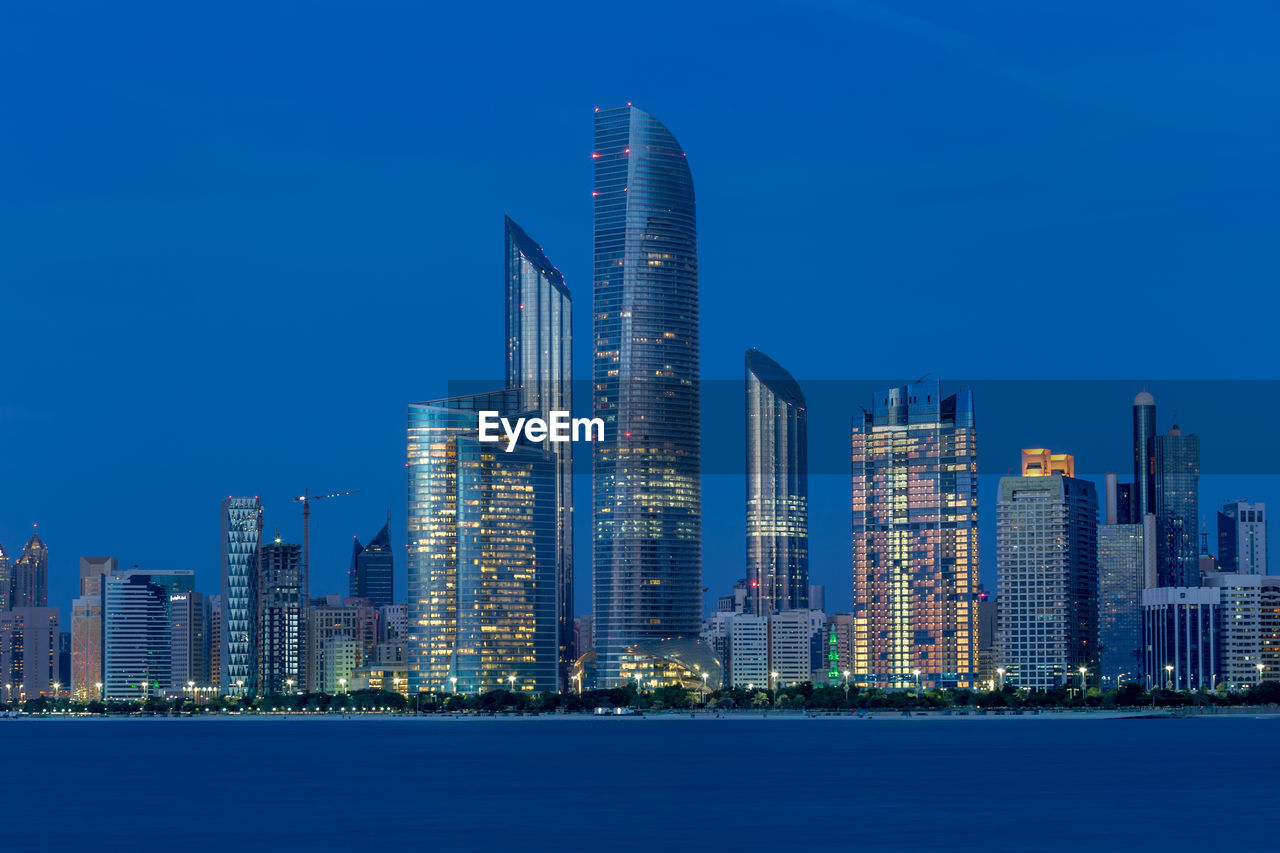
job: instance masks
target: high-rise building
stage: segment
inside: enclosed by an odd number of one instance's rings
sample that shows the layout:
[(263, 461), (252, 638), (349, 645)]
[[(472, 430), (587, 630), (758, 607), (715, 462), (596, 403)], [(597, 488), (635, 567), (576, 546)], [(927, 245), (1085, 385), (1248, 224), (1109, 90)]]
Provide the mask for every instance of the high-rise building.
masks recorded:
[(260, 588), (259, 649), (260, 661), (258, 683), (262, 695), (279, 695), (305, 687), (305, 632), (306, 606), (303, 589), (303, 557), (301, 545), (283, 542), (278, 533), (274, 540), (261, 548), (259, 584)]
[(701, 552), (698, 278), (694, 186), (685, 154), (672, 134), (654, 117), (630, 106), (595, 113), (594, 192), (593, 414), (604, 421), (604, 440), (593, 444), (593, 592), (600, 685), (620, 685), (620, 657), (629, 645), (647, 639), (697, 636), (700, 630)]
[(118, 560), (114, 557), (81, 557), (79, 563), (79, 588), (81, 596), (101, 595), (102, 577), (116, 573), (118, 569)]
[[(170, 653), (170, 679), (166, 687), (180, 695), (193, 685), (203, 687), (208, 685), (207, 644), (204, 594), (193, 591), (171, 592), (169, 597)], [(197, 694), (189, 693), (193, 700)]]
[(367, 545), (361, 546), (359, 539), (355, 540), (349, 574), (349, 596), (368, 599), (378, 606), (391, 605), (394, 600), (394, 561), (389, 532), (389, 519)]
[(84, 595), (73, 599), (71, 611), (72, 629), (72, 662), (71, 685), (73, 699), (82, 702), (100, 698), (100, 691), (97, 685), (102, 682), (102, 600), (100, 593), (95, 595)]
[(1204, 586), (1219, 593), (1219, 614), (1217, 683), (1226, 683), (1228, 689), (1243, 689), (1264, 680), (1280, 680), (1280, 577), (1241, 573), (1223, 573), (1205, 579)]
[(1142, 672), (1142, 596), (1147, 574), (1144, 525), (1125, 523), (1098, 525), (1098, 665), (1102, 689), (1111, 689), (1126, 683), (1140, 681)]
[(48, 599), (48, 551), (46, 545), (34, 531), (18, 558), (10, 567), (10, 609), (47, 607)]
[(59, 609), (55, 607), (15, 607), (0, 615), (0, 680), (8, 686), (5, 697), (7, 701), (18, 702), (42, 696), (53, 696), (55, 691), (53, 684), (59, 680)]
[[(787, 687), (812, 681), (812, 634), (810, 622), (810, 611), (793, 609), (772, 614), (768, 618), (770, 672), (774, 674), (774, 687)], [(826, 621), (823, 615), (819, 624)]]
[(11, 573), (10, 558), (3, 545), (0, 543), (0, 613), (6, 612), (9, 608), (11, 593)]
[(1004, 682), (1024, 689), (1047, 690), (1066, 685), (1082, 666), (1091, 669), (1096, 665), (1098, 629), (1098, 505), (1094, 483), (1074, 477), (1074, 457), (1055, 453), (1050, 464), (1048, 451), (1023, 451), (1022, 476), (1001, 478), (997, 503), (997, 567), (998, 585), (996, 657), (1005, 670)]
[[(518, 391), (517, 411), (537, 413), (548, 420), (552, 411), (572, 412), (572, 298), (562, 276), (543, 251), (509, 216), (505, 218), (506, 387)], [(563, 690), (575, 654), (573, 645), (574, 579), (573, 540), (573, 490), (572, 443), (551, 441), (549, 436), (542, 446), (556, 456), (557, 615), (560, 686)]]
[(454, 689), (473, 693), (509, 687), (514, 676), (517, 691), (556, 691), (558, 683), (558, 648), (556, 552), (557, 457), (539, 446), (519, 442), (511, 449), (479, 441), (478, 411), (495, 411), (514, 418), (518, 394), (511, 388), (500, 392), (411, 404), (408, 413), (408, 607), (410, 630), (408, 667), (411, 691)]
[(807, 415), (805, 398), (798, 384), (786, 370), (758, 350), (750, 349), (745, 357), (746, 443), (746, 544), (749, 611), (759, 616), (786, 610), (809, 608), (807, 438)]
[(997, 655), (996, 638), (998, 598), (980, 587), (977, 598), (979, 626), (978, 633), (979, 643), (977, 683), (979, 687), (993, 690), (996, 684)]
[(1154, 396), (1143, 390), (1135, 396), (1132, 409), (1133, 439), (1134, 479), (1129, 501), (1130, 512), (1127, 518), (1117, 520), (1141, 525), (1146, 514), (1155, 514), (1154, 491), (1154, 452), (1153, 443), (1156, 433), (1156, 408)]
[(1157, 579), (1160, 586), (1190, 587), (1199, 586), (1198, 509), (1198, 490), (1200, 459), (1199, 436), (1185, 435), (1175, 423), (1167, 435), (1156, 436), (1152, 439), (1153, 455), (1153, 503), (1157, 529)]
[(872, 411), (854, 421), (852, 432), (852, 480), (854, 620), (853, 677), (858, 684), (887, 687), (929, 686), (967, 687), (973, 684), (977, 670), (978, 496), (976, 428), (972, 391), (941, 398), (939, 382), (933, 379), (876, 393)]
[(208, 679), (210, 687), (219, 687), (222, 683), (221, 676), (222, 666), (223, 611), (221, 595), (211, 595), (206, 597), (206, 616), (208, 625), (206, 635), (208, 651), (208, 664), (209, 672)]
[(407, 605), (403, 604), (384, 605), (379, 610), (379, 630), (381, 642), (405, 642), (408, 632)]
[(1217, 516), (1218, 562), (1221, 571), (1261, 575), (1268, 575), (1266, 511), (1265, 504), (1260, 502), (1234, 501), (1225, 504)]
[(1182, 690), (1213, 689), (1221, 669), (1220, 620), (1221, 590), (1214, 587), (1203, 587), (1198, 585), (1189, 587), (1164, 586), (1144, 589), (1142, 594), (1143, 608), (1143, 674), (1149, 687)]
[(339, 686), (339, 679), (349, 679), (356, 668), (363, 664), (369, 631), (376, 632), (377, 610), (364, 599), (343, 598), (336, 594), (313, 600), (307, 614), (306, 689), (310, 692), (335, 692)]
[(749, 613), (736, 615), (728, 620), (728, 636), (730, 683), (735, 688), (751, 688), (767, 689), (769, 685), (769, 635), (768, 618)]
[(169, 572), (161, 574), (132, 569), (103, 577), (103, 693), (106, 699), (134, 701), (160, 695), (162, 691), (173, 686), (172, 638), (173, 634), (171, 598), (174, 594), (191, 592), (191, 573)]
[(221, 582), (222, 632), (220, 646), (220, 688), (223, 695), (256, 696), (258, 661), (257, 641), (259, 594), (259, 552), (262, 536), (262, 505), (259, 497), (228, 497), (221, 502)]

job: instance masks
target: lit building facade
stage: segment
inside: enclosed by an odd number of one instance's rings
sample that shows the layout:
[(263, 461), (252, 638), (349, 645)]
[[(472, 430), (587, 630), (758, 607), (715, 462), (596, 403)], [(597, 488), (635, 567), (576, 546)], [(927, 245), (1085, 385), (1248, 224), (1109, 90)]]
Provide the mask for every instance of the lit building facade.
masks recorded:
[(72, 600), (71, 612), (72, 642), (71, 686), (73, 698), (81, 702), (100, 698), (98, 685), (102, 680), (102, 599), (100, 593), (95, 595), (83, 595)]
[(1004, 682), (1024, 689), (1049, 690), (1066, 685), (1081, 667), (1095, 669), (1098, 640), (1098, 503), (1094, 484), (1074, 477), (1074, 459), (1068, 454), (1054, 454), (1050, 464), (1048, 451), (1023, 451), (1023, 476), (1001, 478), (997, 503), (997, 571), (998, 581), (996, 659), (1005, 670)]
[(1127, 518), (1117, 518), (1118, 522), (1141, 524), (1146, 514), (1155, 514), (1154, 489), (1154, 439), (1156, 435), (1156, 407), (1154, 396), (1143, 390), (1134, 397), (1132, 412), (1133, 438), (1134, 478), (1128, 501), (1129, 513)]
[(48, 602), (48, 548), (38, 535), (33, 532), (19, 556), (9, 568), (10, 574), (10, 588), (9, 605), (11, 609), (47, 607)]
[(1199, 436), (1184, 435), (1175, 423), (1168, 434), (1152, 438), (1153, 455), (1153, 510), (1156, 520), (1157, 581), (1160, 586), (1193, 587), (1200, 584), (1198, 533), (1200, 453)]
[(55, 607), (17, 607), (0, 614), (0, 679), (8, 686), (5, 697), (8, 701), (17, 702), (55, 694), (54, 683), (59, 680), (59, 609)]
[(1221, 590), (1209, 587), (1177, 587), (1165, 586), (1144, 589), (1142, 594), (1143, 610), (1143, 673), (1149, 688), (1165, 688), (1177, 690), (1210, 690), (1215, 687), (1221, 664), (1221, 653), (1219, 641)]
[(390, 538), (388, 521), (366, 545), (362, 545), (356, 539), (349, 571), (349, 596), (368, 599), (377, 606), (391, 605), (394, 601), (394, 561)]
[[(350, 676), (351, 672), (363, 663), (361, 652), (365, 646), (361, 639), (361, 606), (344, 603), (339, 595), (331, 595), (314, 601), (307, 614), (306, 673), (306, 691), (334, 693), (337, 678)], [(343, 674), (351, 648), (355, 650), (349, 669)]]
[(201, 593), (193, 591), (171, 592), (169, 597), (170, 651), (170, 680), (165, 686), (180, 693), (187, 690), (189, 684), (203, 687), (209, 684), (208, 676), (205, 598)]
[(1238, 573), (1223, 573), (1204, 579), (1204, 586), (1219, 592), (1219, 665), (1216, 670), (1218, 683), (1225, 683), (1228, 689), (1242, 689), (1255, 685), (1261, 680), (1280, 680), (1280, 577)]
[(1112, 689), (1125, 683), (1140, 681), (1142, 672), (1142, 592), (1146, 584), (1146, 547), (1143, 524), (1119, 523), (1098, 525), (1098, 611), (1099, 637), (1098, 668), (1102, 689)]
[(490, 410), (514, 417), (518, 397), (512, 389), (502, 392), (411, 404), (408, 423), (409, 515), (409, 674), (411, 690), (444, 691), (479, 692), (510, 687), (513, 675), (517, 691), (556, 691), (558, 683), (558, 649), (556, 549), (556, 455), (535, 445), (520, 443), (509, 453), (500, 445), (478, 441), (478, 411)]
[[(546, 420), (552, 411), (572, 412), (572, 298), (562, 275), (547, 257), (542, 248), (509, 217), (505, 218), (506, 387), (518, 392), (517, 411), (536, 412)], [(563, 690), (574, 656), (573, 463), (571, 442), (552, 442), (549, 437), (542, 446), (556, 457), (557, 623), (560, 686)]]
[(1234, 501), (1225, 504), (1217, 516), (1218, 562), (1221, 571), (1260, 575), (1268, 575), (1266, 504), (1259, 502)]
[(206, 596), (207, 632), (209, 671), (209, 684), (213, 687), (221, 686), (222, 636), (223, 611), (221, 595)]
[(941, 397), (938, 381), (926, 381), (876, 393), (872, 411), (855, 420), (852, 432), (852, 481), (854, 621), (853, 677), (858, 684), (883, 687), (909, 687), (919, 683), (933, 687), (967, 687), (973, 684), (977, 667), (978, 506), (977, 437), (972, 391)]
[(170, 613), (170, 588), (161, 578), (140, 570), (128, 570), (103, 579), (103, 695), (108, 700), (135, 701), (158, 695), (172, 684), (172, 661)]
[(222, 617), (220, 651), (220, 689), (224, 695), (256, 696), (258, 668), (259, 554), (262, 538), (262, 504), (258, 497), (228, 497), (221, 502), (221, 594)]
[(756, 349), (748, 350), (745, 359), (746, 440), (746, 534), (748, 610), (758, 615), (809, 607), (807, 412), (805, 398), (798, 384), (785, 369)]
[(262, 695), (278, 695), (305, 688), (305, 628), (306, 612), (303, 586), (304, 578), (302, 545), (283, 542), (278, 535), (274, 541), (262, 547), (260, 559), (259, 669), (258, 686)]
[(675, 137), (653, 116), (631, 106), (595, 112), (592, 414), (604, 421), (604, 441), (593, 443), (593, 597), (600, 686), (619, 685), (621, 655), (627, 647), (642, 640), (699, 636), (701, 609), (701, 543), (698, 276), (694, 186), (687, 160)]
[(11, 592), (11, 563), (10, 558), (3, 545), (0, 543), (0, 613), (6, 612), (9, 608)]

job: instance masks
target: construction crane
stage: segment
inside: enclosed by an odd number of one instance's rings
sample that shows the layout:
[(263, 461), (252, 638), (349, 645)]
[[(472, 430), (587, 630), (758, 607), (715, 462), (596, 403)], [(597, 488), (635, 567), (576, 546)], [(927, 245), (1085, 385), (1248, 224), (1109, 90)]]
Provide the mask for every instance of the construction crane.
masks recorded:
[(304, 557), (304, 606), (310, 606), (309, 584), (310, 580), (309, 539), (309, 523), (311, 503), (316, 500), (334, 498), (359, 493), (358, 489), (320, 495), (310, 495), (309, 489), (304, 489), (304, 493), (300, 496), (294, 497), (293, 502), (302, 502), (304, 531), (303, 539)]

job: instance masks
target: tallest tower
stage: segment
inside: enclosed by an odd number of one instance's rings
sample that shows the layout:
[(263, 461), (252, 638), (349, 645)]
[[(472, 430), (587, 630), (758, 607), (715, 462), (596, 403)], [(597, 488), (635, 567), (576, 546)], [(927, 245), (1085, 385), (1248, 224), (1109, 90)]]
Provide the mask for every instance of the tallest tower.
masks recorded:
[(593, 444), (593, 591), (600, 683), (609, 687), (622, 681), (622, 655), (627, 646), (640, 640), (697, 635), (700, 630), (701, 545), (697, 248), (694, 188), (685, 153), (668, 129), (651, 115), (630, 106), (596, 111), (594, 141), (594, 225), (593, 414), (605, 421), (605, 441)]

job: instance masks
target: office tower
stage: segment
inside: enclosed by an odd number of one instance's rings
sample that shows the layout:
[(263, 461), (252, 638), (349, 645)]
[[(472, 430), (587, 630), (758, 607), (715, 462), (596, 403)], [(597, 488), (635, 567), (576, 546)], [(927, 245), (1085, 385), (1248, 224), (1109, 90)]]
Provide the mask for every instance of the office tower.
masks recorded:
[(100, 698), (98, 685), (102, 680), (102, 601), (100, 593), (95, 595), (84, 595), (73, 599), (71, 611), (72, 657), (71, 690), (73, 698), (80, 702)]
[(1125, 683), (1138, 681), (1141, 677), (1141, 631), (1142, 597), (1146, 574), (1144, 525), (1125, 523), (1098, 525), (1098, 665), (1102, 689), (1111, 689)]
[(11, 580), (10, 609), (39, 607), (47, 607), (48, 589), (48, 553), (46, 545), (34, 531), (18, 558), (10, 567)]
[(307, 612), (306, 687), (308, 692), (334, 693), (340, 686), (339, 679), (349, 679), (356, 668), (362, 664), (365, 645), (361, 637), (365, 629), (362, 623), (363, 602), (330, 595), (313, 601)]
[(728, 625), (728, 639), (730, 670), (730, 683), (735, 688), (767, 689), (769, 685), (769, 675), (768, 618), (751, 614), (740, 614), (732, 617)]
[(207, 660), (205, 654), (206, 642), (205, 598), (201, 593), (193, 591), (172, 592), (169, 597), (170, 653), (170, 680), (166, 686), (179, 694), (188, 693), (194, 701), (195, 694), (188, 691), (192, 685), (203, 686), (208, 684)]
[(257, 692), (256, 676), (258, 660), (257, 641), (259, 590), (258, 585), (259, 551), (261, 545), (262, 505), (258, 497), (228, 497), (221, 502), (221, 596), (222, 618), (220, 645), (220, 688), (223, 695), (252, 696)]
[(996, 657), (1005, 671), (1004, 682), (1025, 689), (1048, 690), (1065, 685), (1082, 667), (1095, 668), (1098, 630), (1098, 506), (1094, 484), (1074, 477), (1074, 457), (1055, 453), (1052, 464), (1046, 464), (1047, 451), (1023, 451), (1022, 476), (1001, 478), (997, 503), (997, 565), (998, 585)]
[(620, 656), (628, 645), (646, 639), (698, 635), (700, 622), (701, 552), (698, 281), (694, 188), (684, 151), (660, 121), (629, 105), (595, 113), (594, 212), (593, 414), (605, 421), (604, 441), (593, 444), (593, 592), (600, 686), (620, 684)]
[(9, 686), (4, 698), (12, 703), (55, 694), (53, 684), (59, 680), (59, 609), (55, 607), (16, 607), (0, 615), (0, 681)]
[(10, 559), (3, 545), (0, 543), (0, 613), (6, 612), (9, 608), (11, 593), (11, 572)]
[(749, 588), (746, 579), (736, 582), (731, 593), (727, 595), (721, 596), (717, 599), (717, 611), (739, 613), (748, 612)]
[(1260, 680), (1280, 680), (1280, 577), (1241, 573), (1224, 573), (1204, 580), (1205, 587), (1217, 591), (1219, 598), (1219, 661), (1215, 670), (1218, 683), (1225, 683), (1229, 689), (1242, 689), (1256, 685)]
[(408, 633), (407, 605), (403, 604), (383, 605), (379, 610), (380, 640), (384, 642), (404, 641)]
[(595, 647), (594, 632), (594, 615), (589, 613), (574, 618), (574, 648), (580, 657), (588, 652), (593, 651)]
[(1143, 673), (1149, 688), (1165, 688), (1179, 690), (1213, 689), (1220, 669), (1220, 615), (1221, 589), (1197, 585), (1188, 587), (1163, 586), (1143, 589)]
[(206, 597), (206, 609), (208, 625), (206, 636), (207, 640), (208, 668), (209, 675), (208, 680), (211, 687), (219, 687), (222, 683), (221, 676), (222, 666), (223, 611), (221, 595), (211, 595)]
[(784, 610), (809, 608), (808, 536), (807, 417), (805, 398), (798, 384), (785, 369), (759, 351), (751, 348), (745, 355), (746, 461), (746, 546), (750, 612), (760, 616)]
[(852, 432), (852, 480), (854, 619), (853, 677), (858, 684), (887, 687), (927, 686), (968, 688), (975, 679), (977, 657), (978, 503), (976, 427), (972, 391), (941, 398), (939, 382), (933, 379), (876, 393), (872, 412), (854, 420)]
[(1268, 574), (1266, 512), (1264, 502), (1233, 501), (1225, 504), (1217, 516), (1218, 560), (1220, 571), (1262, 575)]
[(71, 680), (71, 633), (67, 631), (60, 631), (58, 638), (58, 690), (56, 695), (69, 696)]
[(103, 577), (103, 692), (106, 699), (134, 701), (160, 695), (160, 691), (172, 685), (172, 655), (170, 613), (171, 588), (161, 576), (134, 569)]
[(993, 689), (996, 684), (997, 655), (996, 642), (997, 614), (997, 597), (980, 587), (977, 598), (978, 622), (978, 661), (977, 686), (983, 689)]
[(380, 641), (381, 633), (379, 622), (380, 610), (374, 603), (367, 599), (347, 597), (342, 599), (342, 606), (356, 609), (356, 630), (354, 638), (361, 644), (362, 656), (369, 656)]
[(507, 453), (504, 445), (479, 442), (477, 412), (489, 410), (516, 417), (517, 391), (506, 391), (411, 404), (408, 411), (408, 506), (409, 674), (411, 691), (454, 689), (463, 692), (479, 692), (510, 687), (509, 677), (516, 676), (516, 690), (537, 692), (557, 690), (558, 650), (556, 551), (556, 454), (522, 441)]
[(809, 608), (813, 610), (825, 611), (825, 585), (808, 584), (808, 594)]
[[(552, 411), (572, 412), (572, 299), (563, 277), (541, 249), (513, 220), (505, 218), (506, 387), (518, 391), (517, 411), (537, 413), (548, 420)], [(572, 443), (550, 441), (549, 437), (542, 446), (556, 455), (557, 603), (559, 674), (561, 689), (567, 684), (567, 675), (574, 658), (573, 641), (574, 584)]]
[(1156, 434), (1156, 408), (1154, 398), (1149, 392), (1143, 391), (1135, 396), (1132, 409), (1134, 477), (1129, 503), (1130, 512), (1126, 521), (1141, 524), (1145, 515), (1155, 513), (1153, 441)]
[[(810, 610), (787, 610), (768, 616), (769, 650), (769, 667), (774, 676), (774, 687), (791, 686), (811, 681), (813, 654)], [(819, 624), (825, 620), (824, 616)]]
[(81, 596), (101, 595), (102, 576), (114, 574), (118, 571), (118, 560), (113, 557), (81, 557), (79, 563), (79, 588)]
[(263, 546), (260, 553), (259, 585), (260, 589), (259, 646), (260, 664), (257, 684), (262, 695), (278, 695), (304, 688), (305, 682), (304, 653), (306, 606), (303, 590), (303, 557), (301, 545), (282, 542), (278, 532), (274, 541)]
[(1199, 436), (1183, 434), (1175, 423), (1168, 434), (1153, 437), (1153, 503), (1157, 529), (1157, 579), (1160, 586), (1198, 586), (1200, 582), (1197, 540), (1198, 520)]
[(355, 540), (349, 574), (349, 596), (368, 599), (378, 606), (391, 605), (394, 600), (394, 562), (389, 533), (389, 520), (365, 547)]

